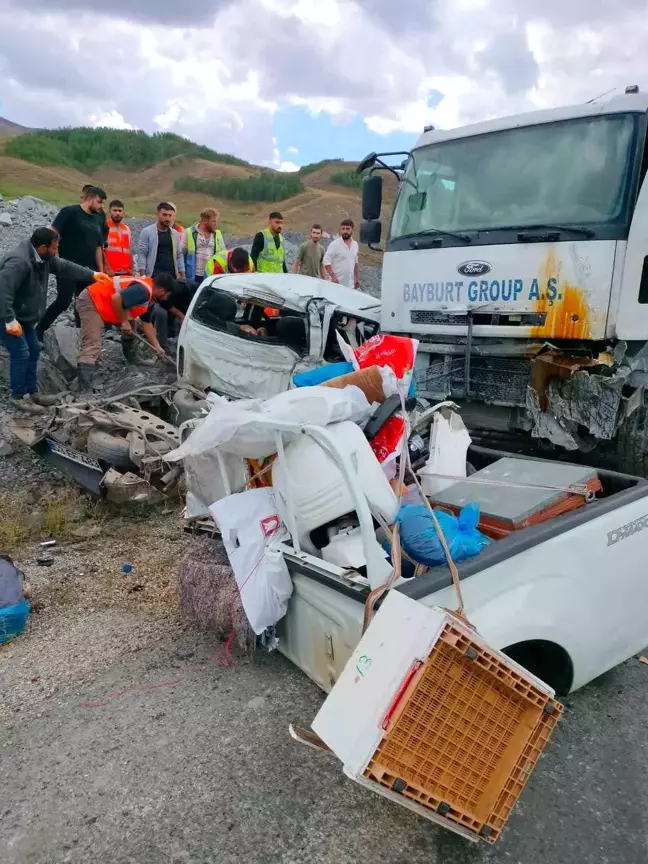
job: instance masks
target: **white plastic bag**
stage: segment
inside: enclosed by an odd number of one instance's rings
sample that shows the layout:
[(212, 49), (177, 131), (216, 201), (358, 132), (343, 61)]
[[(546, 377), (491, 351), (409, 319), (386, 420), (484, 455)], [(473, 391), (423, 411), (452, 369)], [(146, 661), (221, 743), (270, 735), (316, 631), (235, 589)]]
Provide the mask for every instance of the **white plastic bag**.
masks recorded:
[[(166, 461), (172, 462), (218, 447), (224, 452), (247, 458), (261, 459), (276, 453), (275, 429), (280, 429), (285, 423), (323, 426), (348, 420), (363, 426), (371, 416), (372, 408), (360, 388), (352, 386), (342, 389), (319, 387), (298, 388), (281, 393), (262, 403), (255, 400), (240, 402), (217, 398), (210, 413), (181, 446), (164, 457)], [(289, 442), (291, 433), (285, 433), (285, 440)]]
[(449, 408), (441, 408), (434, 416), (430, 437), (430, 454), (427, 462), (419, 472), (422, 488), (427, 497), (433, 497), (454, 484), (458, 480), (447, 478), (466, 478), (466, 454), (471, 441), (470, 436), (460, 415)]
[(270, 487), (246, 491), (226, 497), (210, 506), (209, 510), (219, 527), (229, 560), (235, 575), (244, 609), (251, 627), (257, 635), (278, 622), (286, 613), (293, 586), (283, 555), (275, 548), (275, 544), (288, 538), (288, 534), (278, 514), (273, 491)]

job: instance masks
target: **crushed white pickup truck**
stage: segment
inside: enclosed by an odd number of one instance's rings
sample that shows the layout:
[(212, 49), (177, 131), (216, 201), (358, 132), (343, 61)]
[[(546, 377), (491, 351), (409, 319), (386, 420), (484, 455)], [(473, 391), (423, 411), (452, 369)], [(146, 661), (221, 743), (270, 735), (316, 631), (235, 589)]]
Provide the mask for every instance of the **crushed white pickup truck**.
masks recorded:
[[(357, 368), (340, 388), (334, 383), (293, 389), (266, 400), (229, 401), (218, 395), (208, 396), (209, 415), (187, 425), (182, 446), (164, 457), (173, 463), (184, 460), (193, 528), (220, 533), (250, 626), (266, 646), (276, 647), (329, 695), (311, 730), (291, 729), (296, 740), (336, 753), (351, 779), (473, 840), (495, 842), (561, 711), (553, 695), (569, 693), (641, 650), (648, 641), (644, 610), (648, 597), (644, 568), (648, 537), (648, 481), (641, 478), (584, 466), (525, 457), (472, 445), (452, 403), (435, 406), (420, 416), (407, 396), (413, 361), (404, 372), (394, 357), (415, 340), (378, 336), (353, 353), (357, 360), (382, 356), (384, 367)], [(389, 439), (396, 449), (397, 461), (389, 459)], [(502, 741), (484, 732), (501, 728)], [(396, 438), (384, 435), (395, 422)], [(440, 764), (451, 765), (440, 780)]]

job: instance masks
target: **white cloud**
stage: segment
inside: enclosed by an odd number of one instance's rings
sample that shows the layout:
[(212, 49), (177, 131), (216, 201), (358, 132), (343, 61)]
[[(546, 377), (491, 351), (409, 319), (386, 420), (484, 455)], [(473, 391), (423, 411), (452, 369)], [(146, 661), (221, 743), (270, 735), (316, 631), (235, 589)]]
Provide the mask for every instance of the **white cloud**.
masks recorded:
[[(295, 162), (281, 159), (273, 138), (274, 118), (283, 105), (304, 107), (314, 116), (325, 114), (341, 125), (361, 116), (371, 131), (382, 135), (397, 131), (417, 134), (427, 122), (445, 128), (494, 116), (587, 100), (611, 88), (633, 83), (648, 86), (648, 22), (644, 0), (625, 0), (621, 6), (602, 0), (547, 0), (541, 5), (520, 4), (518, 0), (403, 0), (394, 16), (393, 0), (184, 0), (115, 0), (97, 12), (91, 0), (0, 0), (0, 73), (3, 115), (29, 126), (85, 124), (173, 131), (220, 150), (283, 170), (296, 170)], [(445, 97), (434, 110), (427, 105), (427, 93), (438, 89)], [(105, 33), (110, 32), (110, 56), (106, 55)]]
[(91, 116), (90, 121), (91, 125), (95, 128), (100, 128), (104, 127), (116, 129), (129, 130), (134, 130), (136, 127), (126, 122), (123, 116), (117, 110), (113, 109), (103, 114)]
[(287, 148), (287, 152), (293, 154), (297, 154), (300, 152), (299, 151), (296, 147), (292, 146), (291, 146)]
[(279, 171), (284, 172), (296, 172), (300, 170), (300, 166), (299, 166), (294, 163), (290, 161), (282, 161), (279, 165)]

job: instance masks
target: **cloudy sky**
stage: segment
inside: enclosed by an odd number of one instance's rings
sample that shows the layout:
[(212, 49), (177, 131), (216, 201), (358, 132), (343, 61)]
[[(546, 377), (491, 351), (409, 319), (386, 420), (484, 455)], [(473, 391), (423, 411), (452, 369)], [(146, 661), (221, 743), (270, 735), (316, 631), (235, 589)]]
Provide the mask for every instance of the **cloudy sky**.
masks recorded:
[(461, 0), (109, 0), (0, 0), (0, 115), (27, 126), (102, 125), (173, 131), (221, 151), (230, 152), (257, 163), (288, 169), (327, 157), (359, 158), (369, 150), (409, 148), (426, 122), (447, 128), (490, 117), (587, 100), (613, 88), (636, 82), (648, 90), (648, 0)]

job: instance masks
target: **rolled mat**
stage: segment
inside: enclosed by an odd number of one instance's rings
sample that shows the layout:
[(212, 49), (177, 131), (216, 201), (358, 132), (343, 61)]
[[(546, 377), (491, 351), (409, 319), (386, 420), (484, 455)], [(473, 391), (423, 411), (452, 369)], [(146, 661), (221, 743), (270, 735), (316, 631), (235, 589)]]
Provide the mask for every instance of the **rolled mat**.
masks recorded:
[(347, 386), (354, 385), (363, 391), (369, 403), (383, 403), (386, 397), (383, 388), (382, 378), (378, 366), (373, 366), (368, 368), (343, 375), (339, 377), (326, 382), (320, 386), (332, 387), (342, 389)]
[(201, 628), (213, 631), (223, 641), (233, 634), (235, 641), (242, 650), (251, 650), (255, 644), (255, 636), (250, 627), (241, 602), (239, 590), (224, 547), (221, 540), (204, 535), (198, 535), (192, 538), (180, 568), (177, 593), (181, 612)]

